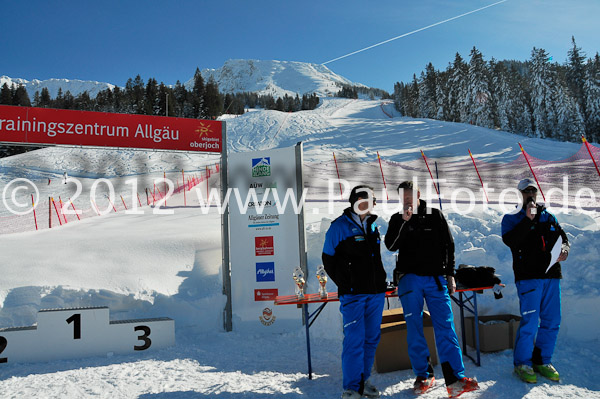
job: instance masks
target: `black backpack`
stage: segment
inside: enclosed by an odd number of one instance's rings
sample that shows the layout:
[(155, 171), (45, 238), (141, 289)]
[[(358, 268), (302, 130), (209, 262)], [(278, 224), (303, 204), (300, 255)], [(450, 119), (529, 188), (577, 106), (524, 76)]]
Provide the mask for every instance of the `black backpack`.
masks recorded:
[(461, 264), (455, 273), (455, 277), (458, 284), (468, 288), (493, 287), (494, 285), (502, 283), (499, 276), (495, 274), (495, 270), (493, 267), (483, 266), (476, 267), (474, 266)]

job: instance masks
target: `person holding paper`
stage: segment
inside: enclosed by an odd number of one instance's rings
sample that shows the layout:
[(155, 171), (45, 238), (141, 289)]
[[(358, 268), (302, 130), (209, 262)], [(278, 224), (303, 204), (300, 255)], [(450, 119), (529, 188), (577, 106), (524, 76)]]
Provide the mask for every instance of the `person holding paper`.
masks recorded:
[[(514, 370), (520, 379), (529, 383), (537, 382), (536, 372), (553, 381), (559, 381), (559, 374), (551, 363), (561, 320), (561, 297), (560, 280), (562, 276), (560, 262), (567, 259), (570, 247), (567, 236), (554, 216), (543, 205), (537, 204), (536, 200), (538, 188), (533, 180), (527, 178), (520, 181), (517, 187), (522, 197), (522, 204), (518, 212), (504, 215), (501, 226), (503, 242), (511, 249), (513, 260), (513, 268), (520, 305), (521, 319), (514, 346)], [(560, 245), (560, 253), (557, 258), (552, 257), (552, 252), (558, 252), (556, 245)]]

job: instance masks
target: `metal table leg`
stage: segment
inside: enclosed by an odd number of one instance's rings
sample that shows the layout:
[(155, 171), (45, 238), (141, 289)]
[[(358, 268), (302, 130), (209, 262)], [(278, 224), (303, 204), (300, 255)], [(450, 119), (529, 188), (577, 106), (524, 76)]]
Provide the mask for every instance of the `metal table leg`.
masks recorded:
[(309, 379), (312, 379), (312, 365), (310, 345), (310, 328), (314, 322), (320, 314), (324, 307), (326, 306), (327, 302), (325, 302), (317, 308), (312, 314), (309, 314), (308, 307), (307, 303), (303, 304), (303, 311), (304, 315), (306, 336), (307, 348), (308, 367), (308, 371)]
[(312, 379), (312, 365), (311, 358), (309, 328), (310, 330), (310, 323), (308, 311), (308, 304), (303, 304), (303, 309), (305, 322), (306, 334), (307, 349), (308, 367), (308, 371), (309, 379)]

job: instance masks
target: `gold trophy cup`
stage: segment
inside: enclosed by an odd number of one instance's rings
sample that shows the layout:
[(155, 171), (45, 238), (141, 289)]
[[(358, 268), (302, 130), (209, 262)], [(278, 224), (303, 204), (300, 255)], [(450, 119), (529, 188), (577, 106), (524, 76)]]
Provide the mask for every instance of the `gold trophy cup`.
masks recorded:
[(294, 269), (293, 274), (293, 278), (296, 285), (295, 292), (299, 300), (303, 300), (304, 298), (304, 290), (305, 282), (304, 273), (300, 267), (301, 266), (298, 266)]
[(328, 295), (326, 288), (327, 279), (327, 275), (322, 264), (317, 269), (316, 274), (319, 284), (319, 292), (321, 299), (327, 299)]

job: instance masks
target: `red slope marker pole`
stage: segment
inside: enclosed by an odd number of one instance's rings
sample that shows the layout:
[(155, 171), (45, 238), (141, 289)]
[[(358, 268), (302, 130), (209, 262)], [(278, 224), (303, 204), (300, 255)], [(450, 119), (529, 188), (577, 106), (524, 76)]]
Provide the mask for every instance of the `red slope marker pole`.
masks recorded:
[(421, 153), (426, 165), (433, 183), (435, 189), (438, 196), (439, 196), (439, 191), (436, 185), (430, 168), (428, 164), (427, 160), (423, 151), (421, 149)]
[[(439, 186), (440, 182), (438, 169), (437, 162), (438, 161), (434, 162), (435, 167), (436, 171), (436, 178), (438, 182), (438, 189), (442, 190), (441, 189)], [(438, 195), (439, 204), (440, 206), (440, 210), (443, 210), (441, 198), (441, 195)]]
[(59, 201), (61, 210), (60, 212), (64, 219), (66, 225), (68, 223), (67, 220), (66, 216), (63, 212), (63, 205), (61, 197), (59, 195)]
[(473, 156), (469, 148), (468, 150), (469, 154), (471, 158), (476, 171), (480, 181), (484, 193), (487, 201), (489, 204), (489, 199), (485, 190), (484, 183), (483, 185), (482, 179), (479, 172), (477, 167)]
[(186, 199), (186, 191), (185, 178), (184, 171), (182, 168), (182, 183), (183, 187), (184, 201), (184, 206), (187, 206)]
[(333, 156), (336, 168), (337, 176), (338, 176), (338, 180), (340, 191), (340, 195), (341, 199), (343, 199), (343, 195), (341, 183), (337, 161), (335, 155), (334, 151), (333, 154)]
[(91, 200), (98, 215), (99, 216), (102, 214), (100, 213), (98, 208), (94, 200), (93, 199)]
[(69, 197), (69, 201), (72, 207), (75, 212), (75, 213), (77, 217), (79, 221), (80, 219), (80, 218), (79, 214), (74, 206), (74, 205), (70, 198)]
[(121, 194), (120, 196), (122, 200), (122, 202), (126, 210), (128, 210), (128, 209), (124, 200)]
[(206, 168), (206, 180), (207, 196), (207, 200), (209, 197), (209, 185), (210, 171), (207, 165)]
[(115, 213), (117, 212), (116, 209), (109, 196), (106, 196), (106, 197), (109, 201), (109, 202), (113, 208), (113, 209)]
[(545, 197), (538, 180), (535, 174), (529, 161), (525, 151), (524, 150), (524, 149), (520, 143), (518, 143), (523, 154), (529, 167), (536, 182), (538, 186), (544, 200), (546, 202)]
[(38, 230), (37, 217), (36, 219), (35, 204), (33, 194), (31, 194), (32, 201), (32, 205), (34, 218), (36, 229), (37, 230)]
[(140, 198), (139, 193), (136, 193), (137, 195), (138, 202), (140, 207), (142, 207)]
[(377, 155), (379, 163), (381, 173), (384, 186), (384, 188), (386, 192), (386, 200), (390, 201), (389, 200), (389, 196), (387, 190), (387, 188), (382, 167), (380, 156), (378, 151), (377, 150)]
[(53, 198), (51, 198), (51, 201), (55, 209), (57, 216), (59, 220), (59, 223), (62, 227), (62, 222), (57, 208), (55, 202)]
[(600, 176), (600, 171), (596, 162), (592, 154), (587, 141), (583, 135), (582, 137), (583, 143), (584, 143), (586, 147), (596, 169), (599, 176)]

